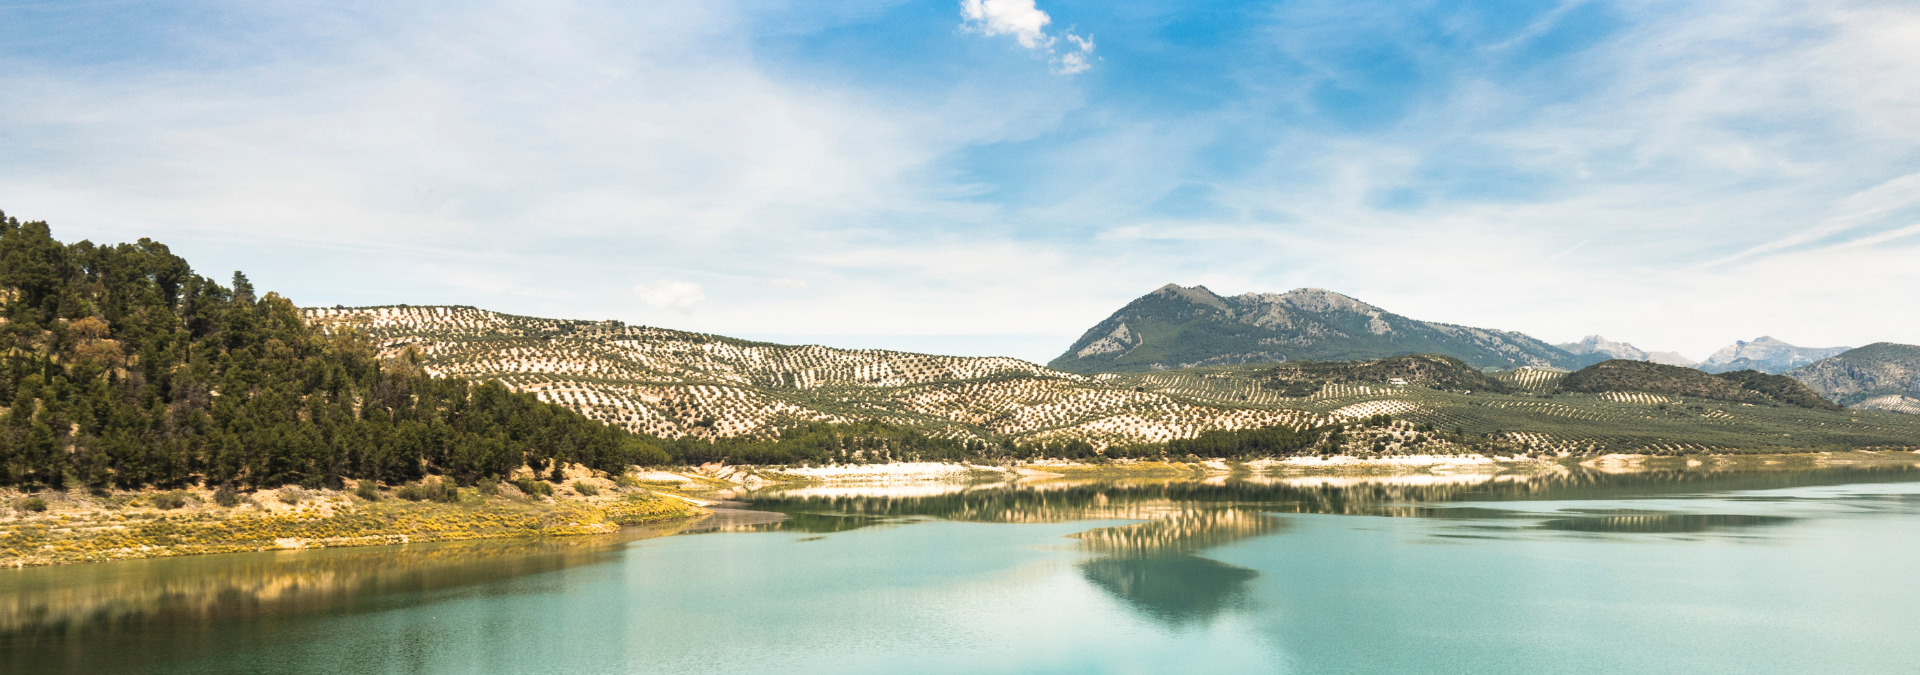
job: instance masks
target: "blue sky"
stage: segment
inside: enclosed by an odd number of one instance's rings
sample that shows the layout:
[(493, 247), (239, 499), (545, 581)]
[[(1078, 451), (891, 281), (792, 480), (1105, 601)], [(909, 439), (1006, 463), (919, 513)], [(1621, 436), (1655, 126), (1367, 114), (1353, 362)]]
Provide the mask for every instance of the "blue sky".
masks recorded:
[(513, 313), (626, 321), (757, 338), (1046, 359), (1124, 302), (1169, 281), (1234, 293), (1327, 287), (1416, 318), (1508, 329), (1559, 342), (1594, 334), (1699, 358), (1733, 340), (1769, 335), (1809, 347), (1920, 339), (1920, 94), (1920, 7), (1910, 2), (1134, 2), (1043, 0), (464, 3), (0, 2), (0, 207), (15, 217), (49, 220), (63, 239), (161, 239), (213, 277), (237, 269), (305, 305), (466, 304)]

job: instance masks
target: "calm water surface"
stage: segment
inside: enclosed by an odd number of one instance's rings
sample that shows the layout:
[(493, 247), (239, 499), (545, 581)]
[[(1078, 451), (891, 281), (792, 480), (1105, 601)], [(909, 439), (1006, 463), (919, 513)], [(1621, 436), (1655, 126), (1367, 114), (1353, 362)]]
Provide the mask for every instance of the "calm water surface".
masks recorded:
[(817, 488), (741, 495), (740, 510), (697, 522), (588, 539), (464, 543), (200, 557), (0, 571), (0, 672), (17, 673), (1161, 673), (1198, 671), (1308, 673), (1912, 673), (1920, 661), (1920, 472), (1884, 469), (1716, 474), (1678, 473), (1607, 476), (1069, 482), (1014, 485)]

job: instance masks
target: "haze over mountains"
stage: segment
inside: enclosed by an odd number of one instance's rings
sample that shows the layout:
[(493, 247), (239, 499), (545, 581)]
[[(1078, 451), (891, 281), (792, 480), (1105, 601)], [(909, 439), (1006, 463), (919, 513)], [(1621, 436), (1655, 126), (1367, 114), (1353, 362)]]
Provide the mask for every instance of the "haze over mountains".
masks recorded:
[(1699, 366), (1704, 371), (1715, 373), (1742, 370), (1755, 370), (1771, 373), (1780, 373), (1846, 352), (1851, 347), (1813, 348), (1797, 347), (1768, 336), (1764, 336), (1752, 341), (1741, 341), (1717, 351)]
[(1589, 363), (1596, 363), (1611, 359), (1619, 359), (1637, 361), (1644, 361), (1666, 365), (1693, 367), (1698, 363), (1676, 352), (1668, 351), (1652, 352), (1644, 351), (1629, 343), (1615, 342), (1598, 335), (1591, 335), (1578, 342), (1559, 344), (1555, 346), (1576, 356)]

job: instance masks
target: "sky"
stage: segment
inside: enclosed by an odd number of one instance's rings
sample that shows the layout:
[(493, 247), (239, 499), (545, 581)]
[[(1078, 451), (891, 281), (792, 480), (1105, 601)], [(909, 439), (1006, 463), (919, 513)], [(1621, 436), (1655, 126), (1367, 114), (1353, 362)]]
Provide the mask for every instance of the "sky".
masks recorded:
[(1732, 341), (1768, 335), (1805, 347), (1920, 341), (1920, 12), (1916, 2), (1766, 0), (1533, 2), (1311, 0), (1275, 2), (1065, 0), (510, 2), (0, 1), (0, 208), (13, 218), (48, 221), (63, 241), (157, 239), (218, 280), (236, 270), (303, 305), (459, 304), (524, 315), (620, 321), (768, 340), (1047, 360), (1123, 304), (1166, 283), (1201, 284), (1223, 294), (1330, 288), (1411, 318), (1520, 331), (1556, 343), (1592, 334), (1701, 359)]

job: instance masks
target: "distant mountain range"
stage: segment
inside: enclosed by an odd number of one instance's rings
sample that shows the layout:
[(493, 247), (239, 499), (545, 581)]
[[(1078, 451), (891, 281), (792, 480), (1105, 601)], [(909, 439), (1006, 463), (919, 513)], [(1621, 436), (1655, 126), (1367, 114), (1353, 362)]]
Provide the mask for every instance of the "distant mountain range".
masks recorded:
[(1793, 369), (1786, 374), (1838, 403), (1858, 408), (1910, 413), (1920, 413), (1920, 346), (1889, 343), (1875, 343)]
[(1049, 368), (1071, 372), (1142, 372), (1193, 367), (1307, 360), (1352, 361), (1415, 353), (1437, 354), (1457, 358), (1476, 368), (1512, 368), (1524, 366), (1572, 369), (1586, 365), (1579, 357), (1521, 333), (1415, 320), (1329, 290), (1309, 288), (1280, 293), (1249, 293), (1225, 298), (1202, 286), (1186, 287), (1170, 284), (1133, 301), (1085, 333), (1063, 354), (1049, 363)]
[(1717, 351), (1697, 367), (1707, 372), (1716, 373), (1744, 370), (1755, 370), (1768, 373), (1779, 374), (1848, 351), (1851, 347), (1811, 348), (1797, 347), (1771, 337), (1764, 336), (1751, 341), (1737, 341), (1733, 344)]
[(1578, 342), (1554, 345), (1562, 350), (1581, 358), (1585, 363), (1592, 364), (1611, 359), (1619, 359), (1635, 361), (1643, 361), (1672, 366), (1695, 367), (1698, 363), (1676, 352), (1669, 351), (1651, 352), (1644, 351), (1629, 343), (1615, 342), (1598, 335), (1591, 335)]

